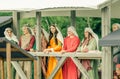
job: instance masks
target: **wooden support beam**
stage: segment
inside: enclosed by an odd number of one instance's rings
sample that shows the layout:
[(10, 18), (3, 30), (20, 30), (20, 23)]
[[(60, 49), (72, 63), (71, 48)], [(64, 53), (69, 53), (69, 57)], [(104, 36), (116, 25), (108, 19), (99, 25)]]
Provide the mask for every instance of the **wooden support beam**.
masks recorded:
[(20, 23), (19, 25), (20, 18), (20, 12), (14, 11), (13, 12), (13, 30), (15, 34), (16, 34), (19, 39), (20, 36)]
[[(0, 52), (6, 52), (6, 48), (0, 48)], [(19, 50), (15, 48), (11, 48), (11, 50), (12, 52), (19, 51)]]
[(26, 75), (25, 74), (22, 70), (22, 69), (19, 64), (18, 62), (14, 61), (11, 62), (13, 66), (14, 67), (21, 78), (22, 79), (27, 79)]
[(7, 57), (6, 55), (7, 65), (7, 79), (11, 79), (11, 44), (10, 43), (6, 43), (6, 53)]
[(5, 79), (4, 74), (4, 59), (0, 57), (0, 65), (1, 77), (0, 79)]
[(78, 68), (81, 72), (86, 78), (87, 79), (91, 79), (88, 74), (86, 70), (82, 65), (78, 59), (76, 58), (71, 57), (71, 58)]
[[(37, 27), (36, 36), (36, 49), (37, 53), (39, 51), (41, 51), (41, 34), (40, 36), (41, 32), (41, 12), (36, 12), (37, 25), (36, 29)], [(41, 63), (41, 58), (37, 57), (39, 58), (35, 61), (34, 62), (34, 69), (36, 67), (37, 68), (34, 73), (38, 73), (36, 74), (38, 75), (34, 74), (34, 76), (38, 76), (35, 78), (37, 79), (41, 79), (41, 66), (40, 61)]]
[(71, 12), (71, 26), (74, 26), (75, 28), (76, 24), (76, 12), (77, 11), (73, 10)]
[(61, 66), (62, 68), (62, 64), (63, 65), (65, 60), (66, 60), (67, 57), (62, 57), (58, 63), (57, 64), (55, 68), (51, 74), (48, 79), (53, 79), (53, 78), (57, 72), (60, 68)]
[[(111, 51), (111, 48), (109, 47), (106, 47), (102, 48), (103, 53), (102, 64), (102, 79), (113, 79), (113, 63), (112, 59), (114, 59), (112, 57), (113, 55)], [(111, 22), (110, 24), (111, 20), (111, 9), (110, 11), (111, 7), (109, 6), (107, 6), (101, 9), (102, 17), (102, 29), (101, 27), (102, 33), (102, 37), (106, 36), (109, 32), (110, 34), (110, 30)], [(107, 62), (107, 66), (106, 64)]]

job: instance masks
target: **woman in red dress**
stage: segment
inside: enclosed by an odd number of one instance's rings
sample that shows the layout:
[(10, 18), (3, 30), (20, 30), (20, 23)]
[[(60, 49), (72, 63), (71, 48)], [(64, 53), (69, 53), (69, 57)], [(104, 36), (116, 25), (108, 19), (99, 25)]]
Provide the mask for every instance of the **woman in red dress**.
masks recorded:
[[(74, 27), (72, 26), (68, 27), (67, 33), (69, 35), (64, 39), (64, 43), (63, 46), (64, 44), (63, 49), (61, 52), (64, 53), (68, 52), (72, 53), (76, 51), (78, 46), (79, 46), (80, 40), (78, 37), (77, 33)], [(72, 60), (71, 58), (67, 58), (63, 66), (63, 71), (62, 69), (63, 73), (63, 79), (77, 79), (77, 75), (78, 75), (77, 71), (77, 67), (76, 66)]]

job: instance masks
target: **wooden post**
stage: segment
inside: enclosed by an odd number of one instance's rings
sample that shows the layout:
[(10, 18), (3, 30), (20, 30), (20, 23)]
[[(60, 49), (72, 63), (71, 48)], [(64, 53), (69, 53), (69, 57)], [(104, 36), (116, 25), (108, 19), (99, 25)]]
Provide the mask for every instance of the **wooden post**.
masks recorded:
[[(40, 24), (41, 20), (41, 12), (36, 12), (37, 25), (36, 38), (36, 49), (37, 53), (39, 51), (41, 51), (41, 40), (40, 42), (41, 38), (41, 34), (40, 36), (41, 32), (41, 22)], [(34, 79), (41, 79), (41, 65), (40, 61), (41, 63), (41, 58), (38, 57), (37, 60), (34, 60)]]
[(75, 28), (76, 24), (76, 12), (77, 11), (73, 10), (71, 12), (71, 26), (74, 26)]
[(0, 66), (1, 74), (1, 78), (0, 79), (5, 79), (4, 76), (4, 59), (0, 57)]
[(20, 23), (19, 25), (20, 17), (20, 12), (14, 11), (13, 12), (13, 30), (15, 34), (16, 34), (19, 39), (20, 35), (20, 25), (19, 27)]
[(7, 66), (7, 79), (11, 79), (11, 47), (10, 43), (6, 43), (6, 54)]
[[(103, 52), (102, 65), (102, 79), (113, 79), (113, 60), (112, 62), (113, 57), (112, 59), (113, 54), (111, 52), (111, 48), (109, 47), (106, 47), (102, 48)], [(106, 6), (108, 7), (105, 7), (101, 9), (102, 15), (102, 30), (101, 28), (102, 32), (102, 37), (106, 36), (109, 32), (110, 34), (110, 19), (111, 21), (110, 16), (110, 6)]]

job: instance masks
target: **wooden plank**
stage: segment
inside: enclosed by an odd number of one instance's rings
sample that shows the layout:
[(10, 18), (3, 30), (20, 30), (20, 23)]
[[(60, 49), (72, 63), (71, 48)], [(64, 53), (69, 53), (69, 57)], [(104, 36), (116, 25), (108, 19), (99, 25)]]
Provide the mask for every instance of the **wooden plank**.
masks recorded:
[(22, 69), (19, 64), (18, 62), (14, 61), (11, 62), (13, 66), (14, 67), (21, 78), (22, 79), (27, 79), (26, 75), (25, 74), (22, 70)]
[(37, 60), (34, 60), (34, 79), (37, 79)]
[(60, 66), (61, 68), (63, 64), (67, 57), (62, 57), (58, 63), (57, 64), (55, 68), (51, 74), (48, 79), (53, 79), (53, 78), (57, 72), (60, 68)]
[(15, 34), (16, 35), (17, 35), (18, 40), (20, 36), (20, 29), (19, 31), (20, 27), (20, 23), (19, 25), (20, 19), (20, 12), (14, 11), (13, 12), (13, 30)]
[(38, 79), (42, 77), (41, 76), (39, 72), (40, 68), (39, 63), (40, 65), (39, 57), (37, 57), (37, 60), (34, 60), (34, 79)]
[(71, 58), (78, 68), (81, 72), (87, 79), (91, 79), (88, 74), (86, 70), (82, 65), (78, 59), (76, 58), (71, 57)]
[[(6, 48), (0, 48), (0, 52), (5, 52), (6, 54)], [(11, 48), (11, 51), (14, 52), (20, 51), (19, 50), (15, 48)]]
[(33, 61), (33, 59), (31, 58), (13, 58), (10, 60), (15, 61), (17, 60), (22, 61)]
[(71, 12), (71, 26), (74, 26), (75, 28), (76, 24), (76, 12), (77, 11), (73, 10)]
[(4, 74), (4, 62), (3, 58), (0, 57), (0, 65), (1, 75), (1, 79), (5, 79)]
[[(109, 51), (110, 49), (109, 48), (103, 48), (102, 52), (103, 50), (104, 56), (103, 56), (103, 60), (104, 60), (102, 65), (103, 65), (103, 69), (102, 69), (102, 79), (113, 79), (113, 69), (112, 69), (112, 66), (110, 66), (111, 65), (111, 62), (113, 62), (113, 61), (111, 61), (111, 55), (109, 55), (110, 53), (109, 53), (110, 51)], [(103, 37), (109, 34), (108, 33), (110, 33), (110, 26), (111, 26), (111, 23), (110, 23), (111, 21), (110, 20), (111, 20), (110, 18), (111, 18), (111, 12), (110, 9), (112, 8), (110, 6), (107, 6), (101, 9), (101, 13), (102, 13), (102, 29), (101, 30), (102, 30), (102, 37)], [(105, 65), (107, 63), (108, 65)], [(109, 66), (108, 65), (109, 65)]]
[(10, 43), (6, 43), (6, 53), (7, 57), (6, 55), (7, 65), (7, 79), (11, 79), (11, 44)]
[[(35, 28), (37, 28), (36, 33), (36, 51), (41, 51), (41, 34), (40, 36), (41, 32), (41, 12), (36, 12), (36, 18), (37, 22), (35, 23), (37, 23), (37, 27)], [(38, 66), (37, 67), (37, 74), (40, 74), (36, 76), (38, 76), (37, 79), (41, 79), (41, 64), (39, 64), (41, 62), (41, 58), (38, 58), (37, 64), (38, 64), (40, 65)]]
[(45, 54), (47, 53), (41, 52), (28, 52), (34, 56), (51, 56), (64, 57), (64, 56), (71, 57), (79, 57), (81, 59), (101, 59), (102, 57), (102, 52), (98, 51), (95, 52), (91, 53), (87, 52), (89, 53), (85, 53), (81, 52), (82, 53), (78, 52), (70, 53), (68, 52), (64, 54), (60, 54), (59, 52), (54, 53), (52, 52)]

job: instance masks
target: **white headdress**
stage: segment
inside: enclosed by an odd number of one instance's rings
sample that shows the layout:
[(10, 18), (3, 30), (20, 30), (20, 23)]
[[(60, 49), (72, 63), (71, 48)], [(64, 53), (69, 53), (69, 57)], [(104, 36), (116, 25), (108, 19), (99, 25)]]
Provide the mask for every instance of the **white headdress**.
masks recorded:
[(74, 35), (78, 37), (78, 35), (75, 28), (72, 26), (68, 27), (69, 30), (73, 33), (74, 33)]
[(92, 35), (95, 39), (97, 43), (97, 49), (99, 49), (98, 44), (98, 39), (99, 39), (97, 34), (93, 32), (93, 31), (90, 27), (86, 27), (84, 31), (84, 32), (88, 32), (92, 34)]
[(47, 31), (43, 28), (41, 28), (47, 41), (49, 41), (49, 35)]
[[(49, 41), (49, 35), (47, 31), (43, 28), (41, 28), (44, 35), (47, 41)], [(32, 35), (36, 36), (33, 30), (33, 28), (31, 32), (32, 32)], [(36, 24), (34, 28), (37, 32), (37, 27), (36, 29), (37, 25)]]
[[(11, 28), (10, 29), (9, 27), (5, 29), (4, 33), (5, 37), (9, 40), (13, 40), (13, 41), (17, 42), (18, 45), (18, 40), (16, 36), (14, 34)], [(12, 32), (12, 36), (10, 37), (8, 33), (8, 31), (11, 31)]]
[(120, 28), (120, 24), (118, 23), (114, 23), (112, 26), (112, 27), (117, 26), (119, 30)]
[(60, 40), (63, 45), (63, 36), (61, 32), (56, 25), (57, 32), (58, 30), (57, 36), (57, 40), (58, 38), (59, 42)]

